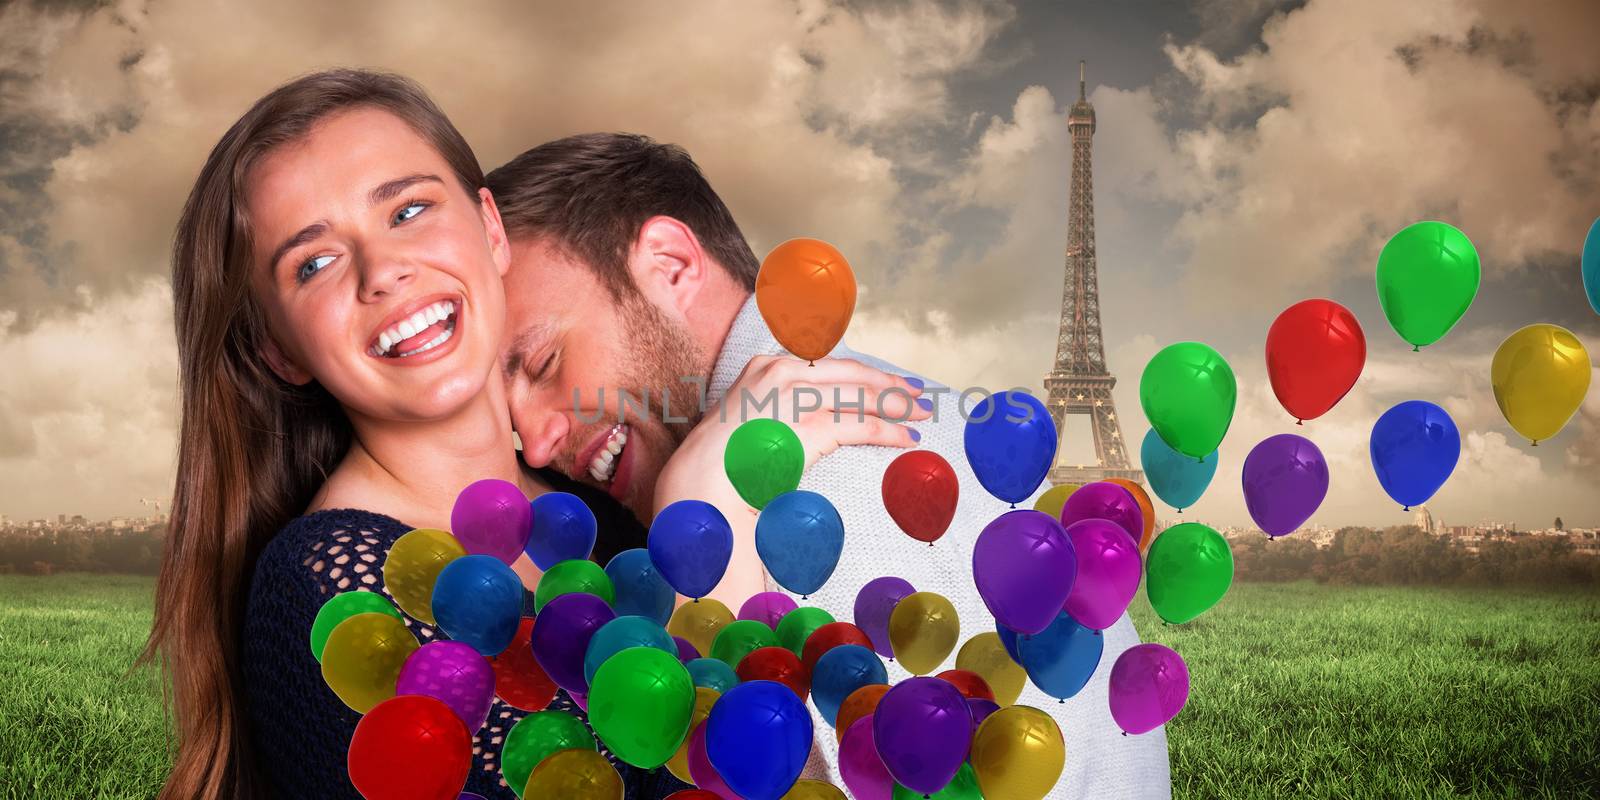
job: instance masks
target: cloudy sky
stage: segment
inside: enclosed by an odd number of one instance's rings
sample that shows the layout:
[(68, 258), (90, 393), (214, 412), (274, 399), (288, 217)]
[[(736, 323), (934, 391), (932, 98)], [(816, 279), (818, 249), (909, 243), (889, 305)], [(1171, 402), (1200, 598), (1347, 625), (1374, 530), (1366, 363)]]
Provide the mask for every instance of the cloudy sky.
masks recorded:
[[(791, 235), (827, 238), (851, 257), (863, 288), (849, 343), (955, 385), (1038, 386), (1052, 358), (1059, 305), (1070, 163), (1065, 114), (1076, 95), (1076, 60), (1086, 58), (1099, 124), (1094, 160), (1103, 323), (1126, 438), (1137, 442), (1147, 428), (1137, 403), (1138, 372), (1157, 349), (1176, 340), (1204, 339), (1231, 360), (1242, 394), (1215, 485), (1195, 513), (1218, 524), (1247, 523), (1237, 479), (1244, 454), (1259, 439), (1294, 427), (1269, 390), (1261, 347), (1276, 313), (1302, 297), (1329, 296), (1353, 308), (1368, 334), (1369, 365), (1356, 389), (1333, 412), (1303, 429), (1330, 457), (1334, 488), (1314, 523), (1387, 525), (1410, 520), (1379, 489), (1365, 453), (1370, 424), (1387, 406), (1412, 397), (1440, 402), (1463, 428), (1464, 458), (1431, 509), (1449, 524), (1493, 520), (1600, 525), (1600, 389), (1562, 435), (1532, 450), (1499, 417), (1487, 379), (1492, 350), (1509, 331), (1539, 320), (1572, 328), (1600, 360), (1600, 321), (1582, 300), (1577, 251), (1600, 206), (1600, 4), (1509, 0), (1257, 0), (1018, 2), (750, 2), (527, 4), (327, 4), (310, 0), (233, 4), (175, 0), (156, 3), (11, 2), (0, 8), (0, 515), (141, 513), (140, 499), (170, 495), (177, 423), (168, 258), (175, 216), (208, 148), (253, 99), (290, 76), (331, 65), (373, 66), (405, 72), (426, 85), (491, 167), (539, 141), (587, 130), (635, 130), (688, 147), (725, 197), (760, 253)], [(1427, 218), (1449, 220), (1474, 239), (1486, 279), (1472, 310), (1443, 343), (1414, 355), (1385, 324), (1371, 284), (1377, 252), (1394, 230)], [(1085, 452), (1088, 429), (1080, 427), (1066, 446)]]

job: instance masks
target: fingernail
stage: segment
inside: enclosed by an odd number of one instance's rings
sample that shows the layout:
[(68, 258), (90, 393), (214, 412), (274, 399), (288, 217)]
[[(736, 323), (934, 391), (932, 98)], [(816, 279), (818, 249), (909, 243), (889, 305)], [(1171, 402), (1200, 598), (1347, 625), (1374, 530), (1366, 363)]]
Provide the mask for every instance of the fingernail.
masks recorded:
[(914, 428), (908, 428), (909, 435), (914, 442), (920, 442), (921, 438), (920, 432)]
[(903, 378), (912, 388), (921, 391), (924, 387), (924, 381), (918, 377), (906, 376)]
[(919, 397), (916, 401), (917, 405), (922, 409), (926, 411), (932, 411), (934, 407), (933, 401), (929, 398), (923, 397)]

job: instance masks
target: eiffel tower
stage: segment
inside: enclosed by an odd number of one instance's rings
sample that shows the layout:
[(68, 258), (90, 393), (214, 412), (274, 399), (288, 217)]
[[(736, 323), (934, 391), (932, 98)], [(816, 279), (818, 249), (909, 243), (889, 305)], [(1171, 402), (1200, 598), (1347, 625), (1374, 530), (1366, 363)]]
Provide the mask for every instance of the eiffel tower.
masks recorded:
[(1131, 467), (1111, 393), (1116, 381), (1107, 369), (1101, 332), (1094, 228), (1091, 150), (1096, 121), (1093, 106), (1086, 100), (1084, 62), (1080, 61), (1080, 95), (1067, 116), (1073, 151), (1072, 178), (1062, 311), (1057, 351), (1052, 371), (1043, 379), (1047, 394), (1046, 404), (1064, 441), (1066, 414), (1088, 414), (1091, 419), (1097, 465), (1072, 465), (1063, 463), (1064, 447), (1058, 442), (1057, 459), (1048, 476), (1052, 484), (1090, 482), (1116, 477), (1142, 482), (1142, 471)]

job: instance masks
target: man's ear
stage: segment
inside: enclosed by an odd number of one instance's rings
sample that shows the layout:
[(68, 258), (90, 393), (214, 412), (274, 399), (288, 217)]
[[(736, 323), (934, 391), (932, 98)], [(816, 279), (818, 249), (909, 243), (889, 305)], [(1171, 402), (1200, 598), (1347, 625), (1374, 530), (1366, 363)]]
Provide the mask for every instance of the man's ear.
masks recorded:
[(306, 371), (287, 357), (272, 336), (269, 334), (264, 336), (261, 345), (261, 350), (270, 369), (284, 381), (293, 385), (302, 386), (311, 382), (312, 376)]
[(511, 258), (509, 242), (505, 232), (503, 222), (493, 197), (488, 188), (481, 188), (477, 191), (480, 202), (480, 211), (487, 241), (499, 275), (504, 278), (509, 270)]
[(644, 296), (661, 307), (675, 309), (680, 316), (686, 314), (705, 285), (711, 269), (715, 268), (692, 230), (685, 223), (672, 217), (660, 215), (648, 219), (642, 224), (630, 252), (629, 267), (634, 282)]

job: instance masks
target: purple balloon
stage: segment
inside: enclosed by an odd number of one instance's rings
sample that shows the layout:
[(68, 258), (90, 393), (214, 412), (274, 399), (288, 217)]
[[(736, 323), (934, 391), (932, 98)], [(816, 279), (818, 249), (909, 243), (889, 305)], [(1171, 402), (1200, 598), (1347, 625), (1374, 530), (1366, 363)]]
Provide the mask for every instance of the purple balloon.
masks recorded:
[(1064, 607), (1065, 611), (1083, 626), (1098, 631), (1109, 628), (1123, 615), (1137, 591), (1142, 576), (1142, 564), (1137, 541), (1116, 523), (1102, 519), (1089, 519), (1074, 523), (1065, 529), (1077, 556), (1076, 576)]
[(1064, 528), (1080, 521), (1092, 519), (1108, 520), (1116, 524), (1136, 542), (1142, 537), (1144, 526), (1142, 509), (1135, 498), (1126, 488), (1112, 482), (1092, 482), (1072, 492), (1063, 506), (1060, 521)]
[(585, 676), (584, 661), (589, 641), (600, 628), (615, 618), (615, 613), (602, 598), (588, 593), (576, 592), (558, 596), (550, 600), (536, 617), (530, 640), (533, 655), (539, 664), (556, 684), (573, 695), (587, 693), (588, 685)]
[(1186, 664), (1176, 652), (1160, 644), (1146, 643), (1129, 648), (1119, 656), (1112, 669), (1109, 681), (1109, 705), (1114, 721), (1128, 734), (1141, 734), (1165, 724), (1181, 711), (1189, 695), (1190, 681)]
[(681, 637), (675, 636), (672, 637), (677, 646), (680, 661), (686, 664), (690, 661), (701, 657), (701, 655), (695, 646), (687, 640)]
[(900, 600), (916, 591), (910, 583), (900, 577), (879, 577), (865, 584), (858, 593), (854, 605), (854, 624), (869, 637), (876, 652), (881, 656), (892, 659), (894, 655), (888, 632), (889, 622), (893, 610)]
[(470, 792), (464, 792), (459, 795), (458, 800), (487, 800), (481, 795)]
[(846, 786), (857, 800), (893, 800), (894, 780), (878, 755), (873, 732), (874, 714), (868, 714), (853, 722), (842, 737), (838, 756), (840, 773)]
[(751, 596), (741, 607), (737, 619), (742, 620), (751, 620), (760, 622), (775, 630), (779, 622), (785, 614), (797, 608), (797, 603), (787, 595), (780, 592), (762, 592)]
[(1003, 513), (980, 533), (973, 551), (973, 574), (977, 589), (987, 608), (1000, 624), (1020, 633), (1031, 634), (1044, 630), (1062, 609), (1070, 592), (1076, 574), (1077, 560), (1072, 543), (1057, 520), (1041, 512), (1030, 510), (1017, 510)]
[(958, 772), (968, 755), (974, 727), (971, 712), (963, 695), (950, 682), (930, 677), (912, 677), (896, 685), (885, 694), (873, 714), (873, 738), (882, 762), (897, 782), (917, 792), (930, 795), (944, 788)]
[(469, 485), (458, 495), (451, 514), (451, 532), (469, 554), (483, 554), (492, 556), (509, 565), (522, 555), (532, 530), (532, 513), (530, 503), (517, 486), (500, 479), (484, 479)]
[(687, 760), (690, 773), (696, 787), (713, 793), (726, 800), (740, 800), (739, 795), (730, 789), (710, 761), (706, 744), (707, 723), (703, 722), (696, 726), (688, 738)]
[(979, 697), (967, 698), (966, 700), (973, 718), (974, 729), (981, 725), (988, 716), (1000, 709), (999, 705), (994, 701)]
[(1329, 470), (1323, 454), (1311, 440), (1293, 434), (1280, 434), (1265, 439), (1253, 448), (1244, 462), (1242, 480), (1247, 509), (1257, 525), (1271, 537), (1286, 535), (1297, 529), (1309, 519), (1326, 497), (1329, 486)]
[(408, 656), (399, 674), (396, 689), (396, 695), (421, 695), (435, 698), (446, 704), (465, 724), (469, 733), (476, 733), (485, 723), (494, 699), (494, 672), (489, 662), (470, 645), (459, 641), (440, 640), (424, 644)]

